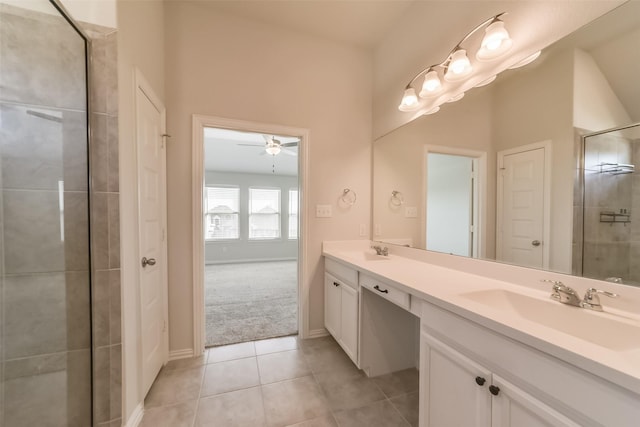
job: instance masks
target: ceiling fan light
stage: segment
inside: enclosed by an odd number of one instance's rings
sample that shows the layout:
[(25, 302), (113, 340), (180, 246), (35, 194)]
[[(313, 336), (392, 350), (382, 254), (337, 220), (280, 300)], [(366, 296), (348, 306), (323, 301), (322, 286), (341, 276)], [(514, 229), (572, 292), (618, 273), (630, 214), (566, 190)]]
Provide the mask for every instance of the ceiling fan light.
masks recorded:
[(405, 112), (412, 111), (416, 110), (419, 106), (418, 99), (414, 87), (407, 87), (404, 92), (404, 95), (402, 99), (401, 103), (398, 108), (401, 111)]
[(466, 53), (466, 50), (458, 47), (452, 54), (445, 75), (445, 80), (450, 81), (457, 81), (462, 79), (469, 75), (472, 71), (472, 67), (469, 59)]
[(274, 156), (280, 153), (281, 151), (281, 147), (278, 145), (273, 144), (275, 145), (270, 145), (265, 148), (265, 151), (269, 154)]
[(442, 84), (438, 75), (437, 71), (431, 69), (425, 76), (421, 92), (419, 94), (421, 98), (432, 96), (439, 92), (442, 88)]

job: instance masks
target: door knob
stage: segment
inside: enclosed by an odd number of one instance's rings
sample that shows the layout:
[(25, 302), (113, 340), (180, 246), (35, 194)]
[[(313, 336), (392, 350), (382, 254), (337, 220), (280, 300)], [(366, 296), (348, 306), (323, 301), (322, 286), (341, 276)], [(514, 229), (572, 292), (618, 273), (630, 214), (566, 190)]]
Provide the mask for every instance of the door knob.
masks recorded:
[(154, 258), (150, 258), (148, 259), (145, 257), (143, 257), (141, 261), (142, 266), (143, 268), (147, 266), (148, 265), (152, 266), (156, 264), (156, 260)]
[(541, 242), (538, 240), (533, 240), (531, 243), (532, 245), (536, 247), (540, 246)]

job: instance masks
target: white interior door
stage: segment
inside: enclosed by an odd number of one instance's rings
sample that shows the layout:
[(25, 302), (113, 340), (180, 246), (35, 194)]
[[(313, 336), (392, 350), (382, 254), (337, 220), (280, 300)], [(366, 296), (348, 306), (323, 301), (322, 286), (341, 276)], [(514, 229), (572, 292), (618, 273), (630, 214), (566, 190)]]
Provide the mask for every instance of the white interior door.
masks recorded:
[(497, 258), (502, 261), (528, 267), (541, 268), (545, 265), (543, 253), (545, 228), (544, 220), (545, 216), (545, 147), (506, 154), (501, 157), (499, 179), (502, 187), (499, 219), (499, 229)]
[(139, 277), (141, 308), (142, 373), (143, 389), (146, 395), (167, 357), (166, 316), (165, 311), (167, 292), (166, 283), (165, 226), (166, 210), (165, 153), (163, 140), (164, 122), (164, 108), (157, 102), (152, 101), (153, 97), (148, 95), (148, 90), (137, 85), (136, 98), (136, 110), (139, 217), (139, 256), (140, 260)]

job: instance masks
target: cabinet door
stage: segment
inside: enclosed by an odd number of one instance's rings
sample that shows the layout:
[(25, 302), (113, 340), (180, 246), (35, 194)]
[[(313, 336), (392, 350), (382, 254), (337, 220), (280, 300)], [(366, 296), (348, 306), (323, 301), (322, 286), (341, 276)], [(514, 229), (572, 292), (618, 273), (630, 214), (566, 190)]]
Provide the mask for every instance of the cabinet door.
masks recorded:
[(358, 323), (358, 292), (354, 289), (347, 285), (342, 284), (340, 287), (341, 289), (341, 343), (343, 348), (352, 360), (357, 364)]
[(339, 341), (341, 338), (341, 286), (339, 282), (332, 276), (328, 274), (325, 274), (325, 308), (324, 312), (325, 316), (325, 327), (334, 338)]
[(563, 415), (507, 381), (494, 374), (492, 384), (499, 389), (499, 393), (492, 398), (492, 427), (576, 427), (580, 426)]
[(421, 335), (420, 408), (420, 427), (489, 427), (491, 423), (491, 395), (488, 388), (491, 383), (491, 372), (423, 331)]

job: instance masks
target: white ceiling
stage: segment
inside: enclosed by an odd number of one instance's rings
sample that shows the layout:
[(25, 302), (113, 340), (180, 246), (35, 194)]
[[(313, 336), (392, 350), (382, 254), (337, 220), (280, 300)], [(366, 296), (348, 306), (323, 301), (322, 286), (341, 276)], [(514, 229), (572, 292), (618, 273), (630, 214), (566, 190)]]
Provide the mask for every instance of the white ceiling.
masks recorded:
[(383, 39), (387, 32), (397, 24), (413, 0), (248, 0), (244, 1), (232, 0), (200, 0), (201, 4), (229, 13), (283, 28), (365, 48), (373, 48)]
[[(205, 171), (212, 171), (297, 176), (298, 156), (288, 155), (282, 152), (275, 156), (266, 154), (264, 149), (265, 141), (263, 134), (234, 131), (225, 129), (205, 128), (204, 136), (205, 162)], [(300, 138), (288, 136), (275, 135), (276, 139), (283, 143), (296, 142)], [(286, 147), (286, 150), (298, 153), (298, 146)], [(256, 144), (256, 146), (244, 146), (238, 144)]]

